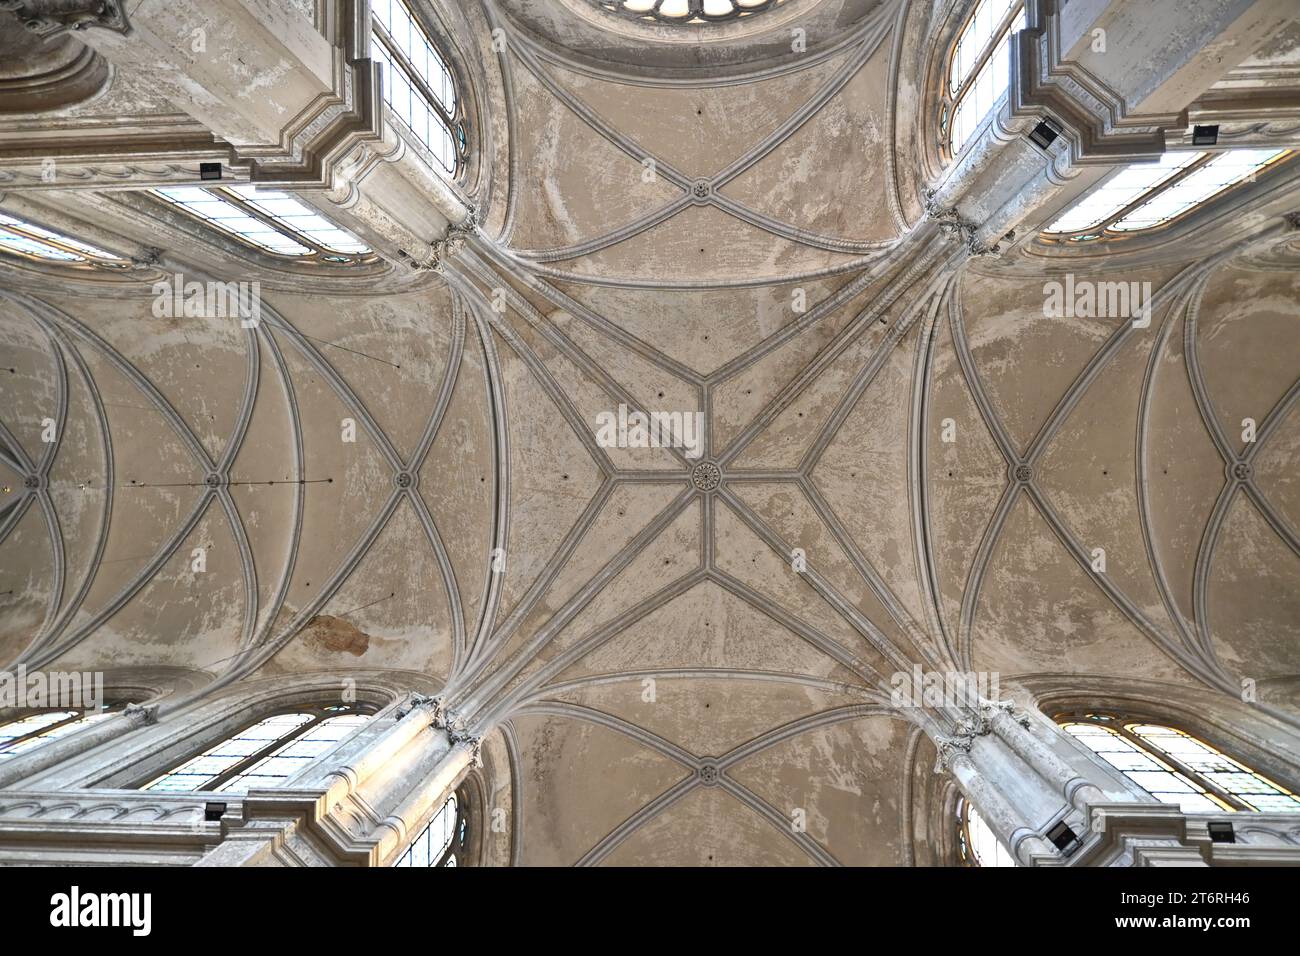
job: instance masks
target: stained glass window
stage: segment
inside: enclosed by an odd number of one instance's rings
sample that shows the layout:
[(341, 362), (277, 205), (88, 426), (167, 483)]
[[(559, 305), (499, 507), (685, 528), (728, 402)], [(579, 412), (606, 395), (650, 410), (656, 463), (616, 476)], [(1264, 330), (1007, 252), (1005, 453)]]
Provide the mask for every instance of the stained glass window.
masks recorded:
[(252, 788), (276, 787), (305, 767), (312, 760), (330, 749), (368, 719), (368, 715), (343, 706), (309, 709), (267, 717), (152, 780), (141, 789), (174, 792), (211, 791), (224, 792), (244, 792)]
[(744, 18), (780, 6), (786, 0), (593, 0), (597, 5), (611, 12), (634, 18), (655, 22), (693, 24), (703, 24)]
[(0, 725), (0, 761), (17, 756), (43, 744), (69, 735), (111, 716), (121, 708), (115, 706), (96, 711), (77, 708), (39, 712), (23, 716)]
[[(458, 802), (454, 793), (444, 803), (426, 827), (419, 833), (393, 866), (398, 867), (432, 867), (441, 865), (456, 866), (454, 853), (447, 854), (456, 838)], [(464, 841), (463, 828), (460, 843)]]
[(1069, 241), (1083, 241), (1158, 228), (1182, 216), (1239, 184), (1253, 180), (1255, 176), (1290, 156), (1291, 151), (1271, 149), (1234, 149), (1220, 152), (1176, 151), (1166, 153), (1156, 162), (1134, 164), (1116, 172), (1075, 203), (1044, 230), (1045, 235)]
[(978, 812), (963, 796), (957, 803), (958, 841), (958, 850), (960, 858), (966, 865), (984, 867), (1010, 867), (1020, 865), (989, 827)]
[(1063, 728), (1113, 767), (1162, 802), (1179, 805), (1186, 812), (1253, 811), (1300, 812), (1300, 800), (1294, 794), (1240, 762), (1185, 732), (1165, 725), (1129, 720), (1106, 714), (1090, 714), (1079, 716), (1057, 716)]
[(299, 258), (308, 257), (332, 262), (349, 263), (367, 257), (372, 250), (350, 233), (338, 227), (285, 192), (248, 185), (234, 185), (211, 189), (188, 187), (154, 189), (153, 194), (230, 235), (276, 255)]
[(372, 0), (372, 58), (384, 67), (383, 96), (392, 113), (426, 146), (449, 174), (456, 174), (465, 157), (467, 145), (464, 128), (459, 112), (459, 99), (453, 74), (447, 62), (417, 17), (403, 0)]
[(1010, 71), (1010, 45), (1013, 35), (1026, 27), (1026, 18), (1022, 3), (1017, 0), (982, 0), (960, 32), (949, 61), (942, 120), (949, 153), (954, 156), (960, 153), (976, 130), (1007, 90)]
[(75, 265), (114, 269), (130, 268), (129, 260), (99, 248), (24, 220), (0, 212), (0, 249), (28, 258), (62, 262)]

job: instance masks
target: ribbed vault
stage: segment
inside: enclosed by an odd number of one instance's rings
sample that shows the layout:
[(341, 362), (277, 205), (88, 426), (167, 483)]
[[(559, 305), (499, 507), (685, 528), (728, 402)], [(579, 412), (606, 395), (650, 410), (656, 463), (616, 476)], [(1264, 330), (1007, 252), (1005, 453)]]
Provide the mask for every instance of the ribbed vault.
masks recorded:
[[(260, 327), (153, 317), (150, 282), (58, 288), (17, 268), (0, 299), (5, 395), (0, 430), (0, 658), (66, 669), (188, 668), (215, 686), (255, 676), (394, 671), (420, 690), (439, 690), (510, 753), (517, 864), (895, 864), (912, 862), (913, 771), (922, 716), (890, 705), (891, 676), (913, 669), (998, 671), (1005, 689), (1022, 679), (1143, 680), (1237, 694), (1243, 677), (1288, 721), (1287, 689), (1300, 673), (1300, 513), (1296, 243), (1274, 226), (1217, 245), (1107, 259), (1106, 278), (1153, 281), (1156, 299), (1149, 329), (1118, 319), (1043, 317), (1043, 281), (1099, 266), (1022, 243), (1000, 258), (967, 258), (905, 197), (898, 168), (920, 164), (896, 129), (904, 3), (833, 4), (843, 32), (803, 57), (731, 63), (713, 75), (684, 60), (660, 79), (554, 43), (533, 11), (489, 10), (510, 40), (501, 55), (510, 173), (481, 229), (439, 277), (327, 291), (268, 275)], [(596, 417), (619, 407), (703, 413), (703, 449), (603, 447)], [(1242, 418), (1257, 422), (1256, 441), (1241, 442)]]

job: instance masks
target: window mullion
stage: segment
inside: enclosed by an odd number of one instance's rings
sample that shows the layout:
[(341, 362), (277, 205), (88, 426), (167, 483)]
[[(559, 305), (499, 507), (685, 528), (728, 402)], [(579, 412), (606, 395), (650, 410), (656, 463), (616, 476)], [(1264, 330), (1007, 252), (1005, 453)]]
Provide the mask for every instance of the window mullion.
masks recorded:
[[(997, 28), (991, 34), (980, 54), (968, 71), (959, 88), (950, 100), (954, 106), (965, 96), (983, 68), (989, 61), (1014, 22), (1024, 8), (1020, 5), (1014, 5), (999, 23)], [(963, 32), (966, 24), (962, 28)]]
[(43, 236), (17, 225), (7, 225), (3, 227), (9, 231), (14, 232), (32, 241), (56, 248), (75, 256), (79, 259), (89, 262), (96, 261), (92, 257), (82, 250), (51, 236)]
[(456, 141), (455, 128), (455, 120), (447, 111), (440, 98), (432, 89), (425, 80), (409, 61), (407, 57), (387, 32), (381, 23), (374, 21), (373, 30), (381, 39), (395, 65), (402, 69), (408, 79), (418, 90), (427, 103), (434, 111), (448, 132)]
[(1178, 772), (1208, 792), (1223, 800), (1239, 810), (1248, 810), (1252, 809), (1236, 796), (1220, 787), (1172, 755), (1129, 730), (1126, 725), (1121, 724), (1117, 727), (1113, 727), (1123, 738), (1150, 754), (1154, 755), (1174, 768)]
[(1081, 230), (1071, 236), (1099, 231), (1104, 231), (1164, 193), (1213, 160), (1216, 155), (1211, 153), (1204, 156), (1178, 171), (1163, 182), (1146, 190), (1124, 207), (1098, 225)]
[(242, 212), (285, 235), (302, 245), (313, 250), (316, 256), (331, 254), (327, 249), (287, 224), (278, 221), (272, 216), (263, 212), (245, 201), (237, 194), (230, 190), (220, 189), (221, 198), (235, 206)]

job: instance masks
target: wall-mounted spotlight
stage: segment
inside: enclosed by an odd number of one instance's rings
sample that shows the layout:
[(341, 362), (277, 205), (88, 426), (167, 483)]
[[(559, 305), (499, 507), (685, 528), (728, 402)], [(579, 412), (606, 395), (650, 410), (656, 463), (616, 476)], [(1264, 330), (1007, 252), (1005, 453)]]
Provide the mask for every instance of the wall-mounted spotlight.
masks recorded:
[(1050, 120), (1044, 119), (1029, 133), (1029, 139), (1042, 149), (1048, 148), (1060, 134), (1060, 130)]
[(1213, 146), (1217, 145), (1219, 129), (1219, 125), (1196, 125), (1193, 129), (1192, 144), (1198, 146)]

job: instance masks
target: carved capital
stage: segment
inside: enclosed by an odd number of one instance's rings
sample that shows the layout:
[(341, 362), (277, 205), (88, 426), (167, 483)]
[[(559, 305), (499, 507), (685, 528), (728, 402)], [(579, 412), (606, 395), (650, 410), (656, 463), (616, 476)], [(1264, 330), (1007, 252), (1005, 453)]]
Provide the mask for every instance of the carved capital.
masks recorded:
[(979, 706), (980, 715), (990, 724), (999, 714), (1005, 714), (1025, 729), (1029, 729), (1031, 722), (1027, 714), (1019, 711), (1014, 702), (1009, 700), (1000, 701), (981, 699)]
[(469, 749), (471, 766), (482, 767), (481, 749), (483, 740), (481, 735), (473, 734), (461, 728), (450, 733), (450, 739), (453, 745), (464, 743)]
[(956, 736), (972, 742), (977, 737), (988, 735), (991, 731), (991, 717), (982, 713), (965, 716), (958, 720), (956, 726)]
[(433, 696), (410, 692), (398, 707), (395, 713), (397, 721), (403, 719), (419, 707), (429, 711), (431, 721), (430, 725), (436, 728), (440, 728), (444, 725), (445, 709), (445, 699), (441, 696)]
[(956, 721), (953, 734), (949, 736), (935, 736), (935, 743), (938, 753), (934, 773), (947, 771), (958, 756), (970, 753), (974, 740), (992, 733), (992, 722), (997, 712), (985, 708), (986, 703), (992, 707), (1002, 707), (983, 700), (977, 712), (966, 714)]
[(441, 273), (448, 262), (463, 249), (466, 238), (450, 229), (445, 237), (430, 244), (431, 254), (426, 267), (436, 272)]
[(449, 231), (462, 234), (467, 236), (475, 232), (480, 224), (481, 220), (481, 214), (478, 204), (473, 202), (467, 202), (466, 207), (467, 214), (465, 218), (461, 223), (451, 226)]
[(957, 757), (970, 754), (972, 738), (961, 734), (952, 737), (940, 736), (935, 739), (937, 758), (934, 770), (935, 774), (948, 771)]
[(941, 234), (946, 240), (961, 243), (967, 255), (971, 257), (995, 256), (1001, 252), (1003, 241), (1013, 240), (1015, 235), (1014, 231), (1008, 233), (998, 242), (989, 247), (977, 239), (978, 228), (975, 224), (963, 218), (955, 207), (939, 205), (935, 190), (927, 188), (924, 199), (925, 216), (930, 220), (937, 223)]

